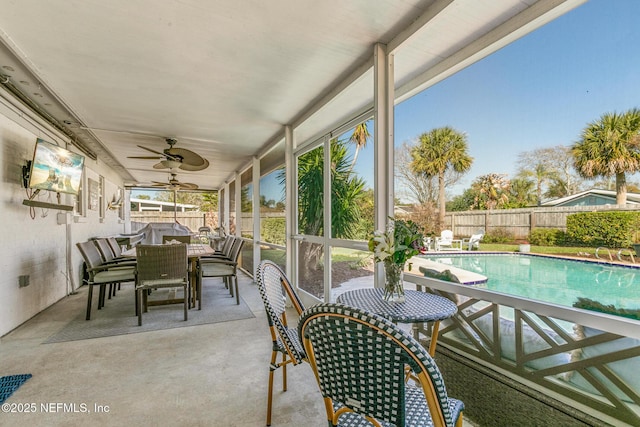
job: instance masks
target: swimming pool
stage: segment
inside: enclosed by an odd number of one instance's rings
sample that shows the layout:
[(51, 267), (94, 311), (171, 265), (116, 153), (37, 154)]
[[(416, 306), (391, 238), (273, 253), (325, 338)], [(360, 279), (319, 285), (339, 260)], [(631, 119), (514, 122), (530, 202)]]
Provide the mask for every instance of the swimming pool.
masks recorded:
[(507, 294), (568, 306), (572, 306), (578, 297), (588, 298), (607, 305), (611, 304), (618, 308), (633, 309), (640, 309), (640, 268), (635, 267), (617, 266), (609, 264), (533, 255), (511, 254), (447, 254), (445, 255), (428, 255), (423, 258), (481, 274), (488, 278), (487, 282), (473, 286)]

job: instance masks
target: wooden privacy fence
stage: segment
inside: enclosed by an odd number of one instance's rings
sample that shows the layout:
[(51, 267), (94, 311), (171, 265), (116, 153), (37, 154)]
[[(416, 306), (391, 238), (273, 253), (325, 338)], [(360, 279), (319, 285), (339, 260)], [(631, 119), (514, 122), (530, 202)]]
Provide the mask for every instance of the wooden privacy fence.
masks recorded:
[(130, 216), (132, 232), (135, 232), (149, 223), (173, 223), (175, 213), (175, 220), (182, 225), (186, 226), (192, 231), (197, 232), (199, 228), (206, 225), (213, 229), (218, 227), (218, 214), (214, 212), (154, 212), (150, 211), (138, 212), (132, 211)]
[(601, 205), (599, 206), (544, 207), (496, 210), (447, 212), (445, 216), (445, 228), (453, 231), (456, 237), (468, 237), (482, 229), (489, 234), (497, 229), (504, 229), (516, 239), (528, 239), (531, 231), (536, 228), (558, 229), (566, 231), (566, 220), (569, 215), (580, 212), (629, 211), (640, 211), (640, 206), (631, 206)]

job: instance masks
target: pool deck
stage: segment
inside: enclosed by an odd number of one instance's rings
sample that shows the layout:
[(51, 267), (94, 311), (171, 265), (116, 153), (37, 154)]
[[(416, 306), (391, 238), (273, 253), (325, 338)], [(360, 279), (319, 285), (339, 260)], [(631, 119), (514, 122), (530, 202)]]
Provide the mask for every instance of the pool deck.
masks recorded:
[(441, 273), (447, 270), (449, 270), (451, 274), (455, 276), (461, 284), (473, 285), (487, 282), (488, 278), (483, 275), (465, 270), (440, 262), (435, 262), (419, 257), (413, 257), (407, 262), (412, 264), (412, 270), (410, 271), (405, 267), (405, 272), (416, 274), (417, 271), (424, 273), (424, 270), (432, 270)]

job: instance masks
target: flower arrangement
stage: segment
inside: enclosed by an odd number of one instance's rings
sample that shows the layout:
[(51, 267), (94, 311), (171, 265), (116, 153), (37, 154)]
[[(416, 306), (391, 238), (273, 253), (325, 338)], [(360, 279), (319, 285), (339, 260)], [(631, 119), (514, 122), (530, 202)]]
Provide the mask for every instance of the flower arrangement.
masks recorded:
[(369, 241), (368, 246), (370, 251), (374, 253), (374, 260), (377, 262), (390, 262), (399, 265), (404, 266), (408, 259), (420, 253), (423, 247), (424, 236), (419, 226), (414, 222), (410, 220), (402, 220), (389, 217), (389, 222), (385, 232), (379, 231), (375, 231)]
[[(406, 221), (390, 217), (386, 232), (375, 231), (369, 241), (368, 248), (373, 253), (375, 262), (384, 262), (385, 268), (385, 280), (384, 299), (388, 301), (399, 302), (404, 302), (404, 293), (402, 273), (407, 260), (421, 252), (423, 245), (424, 237), (418, 225), (412, 221), (408, 220)], [(408, 268), (411, 269), (411, 263)]]

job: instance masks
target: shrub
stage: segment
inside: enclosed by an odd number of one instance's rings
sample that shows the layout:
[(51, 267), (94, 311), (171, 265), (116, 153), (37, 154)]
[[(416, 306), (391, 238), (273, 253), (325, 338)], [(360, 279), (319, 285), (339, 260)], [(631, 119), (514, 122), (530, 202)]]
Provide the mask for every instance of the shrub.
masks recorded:
[(261, 240), (270, 243), (284, 245), (285, 243), (285, 217), (263, 217), (261, 224)]
[(572, 214), (567, 217), (567, 237), (570, 241), (594, 247), (601, 246), (616, 248), (623, 248), (628, 247), (636, 240), (638, 232), (640, 228), (640, 212), (626, 211), (614, 211), (610, 212), (589, 212)]
[(565, 234), (562, 230), (558, 229), (550, 229), (536, 228), (531, 231), (530, 236), (530, 243), (534, 245), (541, 246), (553, 246), (560, 245), (565, 243)]
[(497, 227), (499, 228), (494, 228), (485, 234), (482, 241), (485, 243), (495, 243), (502, 244), (512, 242), (514, 241), (514, 237), (512, 233), (507, 230), (508, 229), (501, 227)]

